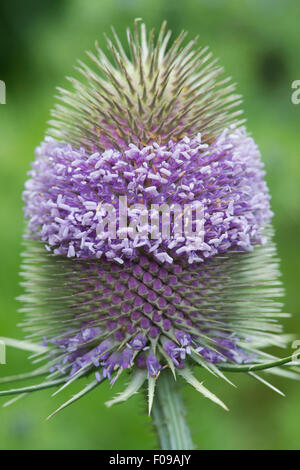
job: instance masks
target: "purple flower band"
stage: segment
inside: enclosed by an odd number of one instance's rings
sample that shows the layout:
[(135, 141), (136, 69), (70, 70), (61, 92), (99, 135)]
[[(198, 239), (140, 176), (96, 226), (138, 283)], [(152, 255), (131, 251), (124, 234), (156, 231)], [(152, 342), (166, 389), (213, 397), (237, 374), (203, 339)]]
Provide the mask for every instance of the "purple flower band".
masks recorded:
[[(25, 215), (29, 220), (29, 238), (42, 240), (53, 253), (80, 258), (104, 258), (122, 263), (126, 259), (136, 259), (140, 249), (152, 254), (158, 261), (172, 263), (174, 259), (185, 256), (191, 264), (233, 249), (251, 250), (253, 245), (263, 243), (262, 231), (272, 216), (269, 203), (270, 197), (264, 178), (265, 174), (258, 149), (252, 138), (248, 136), (245, 128), (226, 130), (210, 144), (202, 144), (200, 134), (193, 138), (184, 137), (180, 142), (169, 141), (167, 145), (152, 144), (140, 149), (132, 144), (123, 153), (111, 149), (101, 153), (87, 154), (83, 148), (79, 150), (47, 138), (36, 151), (36, 158), (24, 193)], [(187, 237), (175, 239), (153, 239), (137, 235), (133, 238), (99, 239), (97, 228), (103, 217), (102, 203), (115, 204), (117, 216), (119, 211), (117, 200), (125, 195), (130, 206), (141, 203), (149, 207), (153, 204), (177, 204), (181, 206), (192, 201), (200, 202), (203, 208), (204, 224), (204, 240), (196, 249)], [(129, 224), (134, 222), (135, 215), (131, 213), (128, 219)]]

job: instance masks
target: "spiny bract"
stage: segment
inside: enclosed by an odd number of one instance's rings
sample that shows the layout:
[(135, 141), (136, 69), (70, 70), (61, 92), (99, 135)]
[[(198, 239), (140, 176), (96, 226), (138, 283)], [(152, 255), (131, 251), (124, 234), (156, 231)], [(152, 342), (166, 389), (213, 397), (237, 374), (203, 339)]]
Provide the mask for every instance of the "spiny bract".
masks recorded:
[[(46, 364), (27, 376), (44, 375), (48, 377), (41, 385), (18, 390), (24, 392), (61, 384), (63, 388), (82, 376), (92, 376), (91, 382), (60, 409), (79, 398), (107, 379), (113, 384), (125, 369), (129, 370), (130, 383), (123, 393), (108, 404), (127, 399), (148, 380), (150, 410), (157, 377), (167, 368), (182, 376), (207, 397), (225, 407), (219, 399), (194, 378), (188, 365), (197, 364), (227, 380), (222, 371), (261, 369), (267, 357), (273, 363), (275, 358), (261, 350), (268, 345), (285, 346), (286, 340), (277, 321), (282, 305), (274, 299), (282, 295), (275, 247), (272, 241), (270, 198), (258, 149), (237, 117), (240, 113), (234, 110), (240, 99), (234, 93), (234, 86), (221, 76), (222, 72), (205, 48), (195, 49), (196, 40), (182, 46), (185, 36), (183, 32), (168, 49), (169, 33), (164, 22), (156, 40), (153, 30), (148, 38), (144, 24), (139, 30), (136, 22), (133, 36), (128, 30), (129, 59), (114, 31), (115, 45), (107, 39), (114, 65), (97, 46), (95, 54), (87, 53), (94, 63), (91, 68), (80, 62), (82, 81), (70, 79), (74, 91), (60, 90), (59, 103), (54, 110), (49, 135), (36, 151), (36, 159), (24, 192), (25, 214), (28, 221), (23, 274), (27, 293), (22, 298), (26, 320), (23, 326), (32, 342), (45, 345), (37, 358)], [(103, 218), (102, 203), (113, 203), (118, 216), (117, 198), (127, 196), (129, 204), (184, 204), (188, 201), (199, 201), (203, 206), (204, 234), (202, 242), (195, 248), (187, 237), (168, 239), (136, 236), (99, 238), (97, 227)], [(135, 221), (136, 211), (128, 214), (130, 222)]]

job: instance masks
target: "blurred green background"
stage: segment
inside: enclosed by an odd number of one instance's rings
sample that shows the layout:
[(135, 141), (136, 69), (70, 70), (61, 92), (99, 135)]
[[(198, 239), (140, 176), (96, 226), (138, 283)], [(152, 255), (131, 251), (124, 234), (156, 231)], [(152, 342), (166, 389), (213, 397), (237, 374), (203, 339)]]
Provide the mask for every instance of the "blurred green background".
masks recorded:
[[(83, 0), (31, 0), (23, 1), (11, 0), (0, 5), (0, 79), (5, 81), (7, 89), (7, 103), (0, 106), (0, 195), (1, 220), (0, 243), (0, 336), (23, 337), (16, 325), (21, 319), (15, 297), (21, 293), (18, 276), (23, 225), (21, 193), (35, 146), (43, 139), (56, 85), (66, 86), (64, 76), (72, 74), (72, 68), (77, 58), (84, 59), (84, 50), (93, 48), (95, 38), (104, 46), (103, 32), (109, 32), (112, 23), (124, 39), (126, 26), (131, 25), (134, 17), (142, 17), (148, 25), (158, 27), (165, 18), (176, 36), (183, 27), (192, 37), (199, 33), (202, 45), (208, 45), (238, 84), (238, 91), (244, 95), (244, 107), (248, 128), (260, 147), (267, 170), (267, 178), (271, 191), (277, 242), (286, 292), (285, 310), (294, 316), (284, 321), (286, 330), (300, 339), (300, 300), (299, 277), (300, 255), (300, 174), (299, 139), (300, 107), (291, 103), (291, 82), (300, 78), (299, 39), (300, 2), (296, 0), (250, 0), (242, 2), (231, 0)], [(69, 390), (54, 398), (46, 391), (33, 394), (9, 407), (0, 409), (0, 449), (138, 449), (153, 448), (156, 444), (150, 421), (145, 414), (143, 397), (140, 393), (125, 404), (108, 410), (103, 404), (112, 394), (108, 385), (104, 385), (47, 423), (44, 418), (71, 395)], [(229, 414), (218, 408), (187, 387), (184, 392), (188, 408), (188, 417), (195, 441), (201, 449), (300, 449), (300, 383), (274, 378), (273, 382), (285, 392), (287, 397), (283, 398), (246, 376), (233, 376), (238, 390), (208, 376), (206, 382), (230, 407)], [(7, 365), (0, 365), (0, 376), (27, 370), (31, 367), (24, 352), (8, 349)], [(123, 388), (120, 381), (115, 391)], [(283, 357), (286, 351), (278, 351)]]

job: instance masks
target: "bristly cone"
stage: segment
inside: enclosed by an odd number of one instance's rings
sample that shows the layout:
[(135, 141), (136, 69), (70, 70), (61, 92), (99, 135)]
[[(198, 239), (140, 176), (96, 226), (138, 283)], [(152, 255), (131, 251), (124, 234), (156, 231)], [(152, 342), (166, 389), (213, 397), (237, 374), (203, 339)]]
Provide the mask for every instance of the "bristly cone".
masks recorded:
[(78, 148), (82, 146), (90, 152), (111, 148), (122, 150), (132, 144), (145, 146), (150, 143), (167, 144), (171, 138), (175, 142), (186, 136), (195, 136), (201, 131), (203, 143), (209, 143), (226, 128), (237, 121), (236, 119), (242, 112), (234, 110), (241, 102), (239, 95), (234, 94), (235, 87), (230, 78), (223, 78), (223, 68), (217, 65), (217, 60), (212, 60), (212, 56), (207, 47), (195, 49), (198, 37), (182, 47), (186, 34), (184, 30), (167, 50), (171, 32), (166, 32), (166, 22), (163, 23), (155, 43), (153, 29), (147, 39), (145, 24), (141, 24), (140, 36), (136, 24), (133, 37), (128, 28), (127, 35), (131, 58), (127, 56), (114, 30), (115, 45), (107, 38), (107, 45), (114, 61), (113, 64), (96, 44), (96, 53), (87, 52), (91, 62), (90, 67), (80, 61), (77, 69), (85, 80), (69, 79), (73, 86), (73, 92), (59, 88), (59, 101), (52, 113), (55, 120), (49, 122), (54, 126), (48, 130), (49, 134), (68, 144)]
[[(46, 375), (46, 380), (40, 385), (2, 393), (18, 393), (60, 385), (64, 388), (80, 377), (92, 375), (91, 382), (60, 409), (75, 401), (107, 379), (113, 384), (126, 368), (130, 380), (127, 390), (107, 404), (124, 401), (148, 381), (150, 412), (158, 376), (167, 368), (183, 377), (205, 396), (226, 408), (220, 400), (195, 379), (189, 366), (198, 365), (227, 380), (223, 371), (245, 371), (265, 382), (252, 371), (279, 365), (275, 357), (262, 351), (267, 346), (286, 346), (287, 338), (283, 336), (277, 318), (283, 315), (277, 297), (282, 296), (276, 250), (272, 240), (270, 198), (258, 149), (237, 118), (240, 112), (233, 110), (240, 101), (234, 93), (234, 86), (221, 77), (222, 72), (206, 49), (194, 49), (195, 40), (183, 46), (184, 32), (167, 48), (170, 35), (164, 22), (156, 41), (152, 30), (148, 38), (143, 23), (139, 31), (135, 22), (134, 36), (128, 30), (129, 59), (114, 31), (115, 45), (107, 39), (114, 65), (97, 46), (96, 55), (88, 53), (93, 62), (93, 68), (80, 63), (83, 81), (72, 79), (73, 91), (60, 90), (59, 103), (54, 109), (49, 136), (37, 150), (36, 157), (24, 195), (26, 217), (29, 221), (23, 270), (26, 293), (22, 298), (26, 319), (23, 326), (32, 342), (46, 346), (37, 358), (46, 364), (27, 376)], [(196, 250), (187, 239), (173, 240), (130, 239), (98, 240), (97, 225), (102, 218), (101, 205), (126, 195), (130, 204), (182, 204), (191, 200), (201, 202), (204, 208), (204, 239)], [(274, 369), (278, 373), (293, 377), (293, 372)]]

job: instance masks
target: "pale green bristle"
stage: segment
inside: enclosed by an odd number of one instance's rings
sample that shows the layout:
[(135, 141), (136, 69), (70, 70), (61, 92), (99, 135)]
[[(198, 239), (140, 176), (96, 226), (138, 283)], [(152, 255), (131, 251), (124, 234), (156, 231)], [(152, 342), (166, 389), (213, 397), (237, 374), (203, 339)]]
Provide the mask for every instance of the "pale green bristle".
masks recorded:
[(50, 122), (49, 134), (62, 141), (78, 147), (82, 145), (91, 150), (104, 149), (110, 146), (121, 149), (130, 143), (145, 145), (149, 142), (165, 143), (170, 139), (177, 140), (187, 135), (202, 133), (204, 142), (209, 142), (225, 128), (233, 123), (238, 124), (237, 116), (242, 112), (234, 110), (240, 103), (240, 96), (234, 94), (235, 86), (229, 78), (223, 78), (223, 68), (218, 65), (206, 47), (196, 47), (197, 38), (183, 45), (187, 33), (182, 32), (174, 42), (167, 48), (171, 32), (166, 32), (166, 22), (163, 23), (155, 42), (153, 29), (148, 36), (145, 25), (141, 24), (140, 29), (135, 21), (134, 35), (127, 29), (127, 36), (130, 58), (125, 52), (117, 35), (113, 29), (114, 43), (106, 37), (107, 44), (112, 60), (107, 57), (97, 44), (95, 53), (87, 52), (91, 63), (90, 67), (80, 61), (77, 69), (81, 75), (81, 79), (68, 78), (73, 86), (73, 92), (59, 88), (58, 102), (51, 114), (55, 119)]

